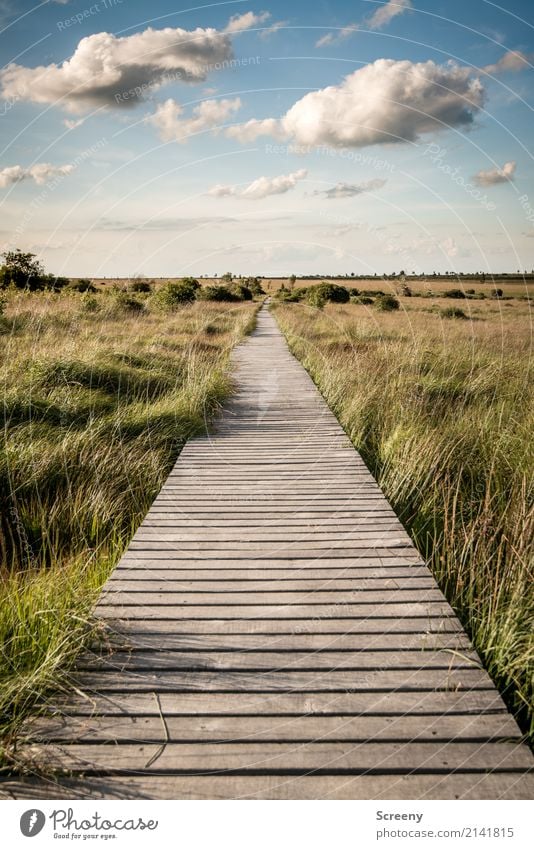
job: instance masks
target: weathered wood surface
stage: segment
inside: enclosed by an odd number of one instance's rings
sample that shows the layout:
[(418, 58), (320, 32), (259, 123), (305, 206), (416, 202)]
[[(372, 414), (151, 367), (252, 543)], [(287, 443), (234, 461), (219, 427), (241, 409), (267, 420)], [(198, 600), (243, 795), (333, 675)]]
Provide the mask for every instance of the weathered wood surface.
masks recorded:
[[(105, 642), (79, 661), (73, 694), (48, 706), (29, 726), (23, 751), (29, 774), (5, 781), (0, 793), (13, 798), (422, 798), (531, 798), (534, 790), (531, 753), (456, 618), (388, 503), (302, 367), (291, 355), (271, 315), (263, 309), (253, 336), (234, 352), (239, 388), (212, 435), (189, 442), (103, 593), (96, 611), (107, 627)], [(44, 761), (48, 773), (36, 774)]]

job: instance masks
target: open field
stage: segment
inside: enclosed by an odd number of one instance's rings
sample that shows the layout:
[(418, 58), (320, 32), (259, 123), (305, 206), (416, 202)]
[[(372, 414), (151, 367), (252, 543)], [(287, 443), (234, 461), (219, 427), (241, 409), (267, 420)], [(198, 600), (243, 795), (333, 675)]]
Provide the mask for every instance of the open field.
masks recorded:
[(275, 314), (295, 354), (305, 365), (422, 552), (472, 638), (487, 667), (525, 730), (532, 729), (534, 650), (534, 600), (532, 592), (534, 526), (532, 320), (529, 304), (521, 301), (464, 301), (461, 305), (468, 318), (444, 318), (442, 310), (452, 305), (449, 299), (437, 298), (428, 303), (419, 299), (401, 298), (399, 310), (381, 313), (374, 305), (329, 304), (321, 311), (302, 303), (274, 305)]
[(0, 330), (3, 428), (0, 449), (1, 552), (2, 556), (0, 634), (2, 650), (0, 716), (4, 739), (48, 686), (59, 686), (88, 633), (90, 613), (102, 584), (159, 490), (186, 439), (202, 430), (232, 386), (227, 367), (230, 349), (253, 327), (257, 304), (197, 302), (166, 313), (155, 311), (141, 297), (136, 307), (119, 296), (12, 292), (6, 295)]

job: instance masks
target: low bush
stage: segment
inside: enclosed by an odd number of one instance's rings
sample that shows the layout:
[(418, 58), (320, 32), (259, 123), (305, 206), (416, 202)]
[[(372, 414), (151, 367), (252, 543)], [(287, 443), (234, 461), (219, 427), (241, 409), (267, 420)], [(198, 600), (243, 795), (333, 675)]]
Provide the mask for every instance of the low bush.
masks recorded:
[(386, 294), (380, 296), (374, 301), (376, 308), (382, 311), (394, 311), (399, 309), (400, 305), (398, 300), (395, 296)]
[(151, 284), (147, 281), (143, 280), (135, 280), (128, 285), (128, 290), (133, 293), (144, 294), (148, 294), (152, 292), (152, 288)]
[(442, 296), (446, 298), (457, 299), (466, 299), (466, 294), (463, 290), (459, 289), (452, 289), (444, 291)]
[(253, 296), (260, 296), (265, 294), (265, 291), (263, 289), (259, 278), (255, 277), (250, 277), (245, 279), (244, 284), (251, 292)]
[(144, 304), (132, 297), (126, 292), (122, 290), (116, 290), (113, 294), (113, 298), (112, 311), (118, 311), (116, 310), (132, 313), (139, 313), (145, 310)]
[(237, 296), (226, 286), (222, 286), (208, 286), (200, 288), (198, 295), (199, 299), (218, 302), (231, 302), (239, 300)]
[(165, 284), (157, 290), (153, 297), (152, 302), (157, 308), (165, 312), (171, 312), (186, 304), (191, 303), (195, 300), (200, 289), (198, 282), (192, 278), (187, 278), (177, 283), (169, 282)]
[(446, 318), (467, 319), (468, 317), (465, 312), (461, 309), (456, 307), (448, 307), (441, 310), (441, 317)]
[(290, 303), (299, 302), (303, 300), (306, 296), (307, 292), (306, 288), (300, 287), (292, 290), (288, 290), (283, 286), (276, 292), (275, 297), (279, 300)]
[(223, 285), (202, 287), (198, 292), (198, 297), (203, 300), (222, 302), (230, 302), (249, 301), (253, 299), (253, 295), (250, 289), (245, 285), (238, 283), (233, 283), (224, 287)]
[(97, 298), (94, 297), (90, 292), (86, 292), (82, 297), (81, 304), (82, 312), (89, 313), (94, 313), (100, 310), (100, 304)]
[(320, 309), (328, 302), (337, 303), (347, 303), (350, 299), (350, 292), (346, 287), (330, 283), (322, 283), (318, 285), (310, 287), (307, 291), (306, 297), (309, 304)]
[(229, 291), (236, 296), (237, 300), (253, 300), (253, 295), (250, 289), (246, 286), (238, 283), (234, 283), (228, 287)]
[(80, 278), (82, 279), (73, 280), (69, 283), (68, 288), (70, 290), (82, 293), (94, 293), (98, 290), (96, 288), (90, 280), (86, 278)]

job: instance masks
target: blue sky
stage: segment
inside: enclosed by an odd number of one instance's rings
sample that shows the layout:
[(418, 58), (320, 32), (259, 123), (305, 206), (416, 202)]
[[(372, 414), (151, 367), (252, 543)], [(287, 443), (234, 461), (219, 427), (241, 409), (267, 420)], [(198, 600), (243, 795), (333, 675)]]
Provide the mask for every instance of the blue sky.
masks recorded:
[(0, 0), (1, 70), (0, 240), (3, 250), (17, 246), (38, 253), (52, 272), (65, 275), (152, 276), (223, 273), (298, 274), (514, 270), (534, 267), (534, 168), (531, 154), (534, 47), (532, 7), (530, 2), (407, 0), (336, 2), (235, 2), (200, 4), (108, 0), (32, 3), (25, 0)]

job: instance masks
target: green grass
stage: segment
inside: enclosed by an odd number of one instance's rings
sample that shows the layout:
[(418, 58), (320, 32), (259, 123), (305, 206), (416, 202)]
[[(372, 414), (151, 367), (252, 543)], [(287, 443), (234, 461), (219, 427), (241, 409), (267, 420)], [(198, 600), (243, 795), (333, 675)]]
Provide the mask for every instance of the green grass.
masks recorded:
[(160, 489), (186, 439), (201, 432), (232, 388), (227, 359), (232, 348), (254, 326), (257, 304), (193, 303), (167, 315), (146, 308), (133, 311), (112, 294), (99, 294), (97, 312), (84, 310), (84, 295), (21, 294), (9, 296), (0, 328), (2, 407), (0, 453), (0, 551), (2, 562), (0, 589), (0, 732), (8, 754), (24, 717), (46, 693), (62, 686), (77, 654), (94, 629), (90, 614), (103, 583)]
[(534, 615), (533, 570), (534, 510), (534, 399), (529, 305), (517, 304), (506, 314), (497, 304), (477, 304), (476, 321), (453, 322), (411, 305), (393, 314), (370, 313), (364, 305), (327, 306), (322, 313), (300, 304), (272, 307), (294, 353), (307, 368), (352, 441), (360, 452), (404, 523), (473, 640), (485, 664), (525, 731), (533, 733)]

